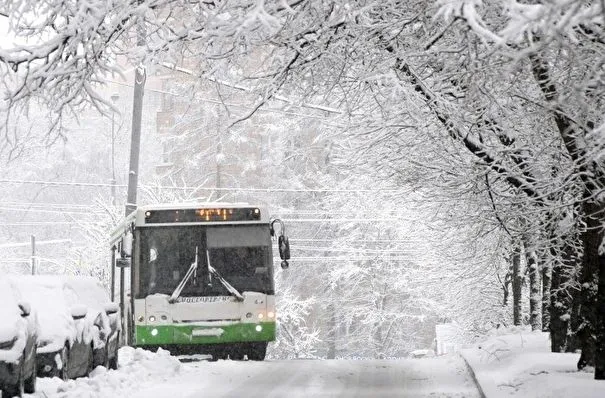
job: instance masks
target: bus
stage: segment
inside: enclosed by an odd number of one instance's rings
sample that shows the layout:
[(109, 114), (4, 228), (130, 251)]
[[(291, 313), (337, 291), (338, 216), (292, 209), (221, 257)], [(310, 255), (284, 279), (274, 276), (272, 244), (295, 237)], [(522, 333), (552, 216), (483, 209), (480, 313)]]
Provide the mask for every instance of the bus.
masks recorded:
[(118, 289), (124, 344), (149, 349), (163, 348), (176, 355), (209, 354), (213, 360), (230, 358), (236, 360), (264, 360), (268, 343), (276, 338), (275, 290), (272, 245), (272, 237), (277, 240), (282, 269), (288, 268), (290, 249), (283, 222), (278, 219), (271, 219), (265, 207), (238, 203), (197, 203), (193, 204), (166, 204), (143, 206), (135, 210), (118, 225), (111, 235), (110, 241), (112, 264), (112, 301)]

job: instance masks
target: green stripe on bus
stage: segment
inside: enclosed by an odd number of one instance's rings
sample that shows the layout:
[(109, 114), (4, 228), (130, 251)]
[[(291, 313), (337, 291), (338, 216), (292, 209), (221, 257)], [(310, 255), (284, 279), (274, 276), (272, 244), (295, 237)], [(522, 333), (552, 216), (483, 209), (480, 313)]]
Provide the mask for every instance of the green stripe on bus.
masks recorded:
[[(260, 323), (240, 323), (224, 326), (207, 327), (190, 325), (159, 325), (155, 326), (143, 325), (136, 325), (135, 336), (136, 345), (188, 344), (213, 344), (243, 342), (252, 342), (271, 341), (275, 340), (275, 334), (276, 326), (275, 322), (264, 322)], [(256, 326), (262, 326), (261, 332), (256, 330)]]

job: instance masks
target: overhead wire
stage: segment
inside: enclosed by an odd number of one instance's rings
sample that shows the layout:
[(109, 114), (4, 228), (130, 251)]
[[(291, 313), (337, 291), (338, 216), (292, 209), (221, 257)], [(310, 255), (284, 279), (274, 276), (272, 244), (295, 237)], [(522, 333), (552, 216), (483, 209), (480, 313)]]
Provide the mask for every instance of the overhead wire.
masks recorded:
[[(155, 185), (145, 185), (143, 184), (138, 187), (145, 188), (155, 188), (179, 190), (185, 191), (194, 190), (224, 191), (237, 192), (263, 192), (267, 193), (284, 192), (300, 193), (301, 192), (325, 192), (348, 193), (405, 193), (409, 191), (398, 188), (351, 189), (317, 188), (258, 188), (210, 187), (182, 187)], [(87, 187), (99, 187), (108, 188), (112, 187), (127, 188), (127, 184), (96, 183), (55, 181), (29, 180), (7, 179), (0, 179), (0, 183), (15, 184), (28, 184), (35, 185), (58, 186)]]
[[(373, 261), (377, 260), (390, 261), (410, 261), (413, 260), (409, 257), (398, 257), (378, 258), (374, 256), (358, 257), (328, 256), (322, 257), (318, 257), (308, 256), (306, 257), (292, 257), (287, 261), (317, 261), (321, 262), (328, 261)], [(281, 261), (281, 259), (277, 257), (278, 258), (274, 258), (274, 261)]]
[(0, 207), (0, 211), (4, 210), (5, 211), (9, 211), (32, 212), (39, 213), (58, 214), (62, 214), (85, 215), (96, 215), (104, 213), (94, 209), (87, 211), (79, 211), (57, 210), (51, 210), (36, 208), (3, 207)]
[[(22, 204), (15, 202), (0, 202), (0, 210), (15, 211), (33, 211), (49, 213), (55, 213), (78, 214), (103, 213), (104, 211), (89, 205), (73, 205), (74, 209), (62, 210), (58, 210), (64, 208), (68, 208), (72, 205), (48, 204), (34, 204), (25, 202)], [(319, 211), (303, 211), (290, 213), (275, 212), (274, 214), (283, 217), (286, 215), (305, 215), (326, 216), (347, 214), (364, 215), (364, 213), (360, 211), (334, 212), (325, 210)], [(308, 220), (304, 218), (284, 218), (284, 220), (296, 221), (301, 220)], [(379, 210), (375, 212), (368, 212), (368, 214), (378, 213), (383, 215), (389, 213), (386, 211)], [(322, 218), (318, 220), (337, 220), (332, 218)], [(402, 217), (395, 216), (391, 219), (402, 219)], [(355, 219), (344, 218), (340, 218), (346, 220), (353, 220)], [(82, 210), (80, 211), (73, 211), (75, 210)]]
[(9, 201), (5, 202), (0, 202), (0, 206), (13, 206), (36, 207), (71, 207), (87, 209), (91, 207), (90, 205), (82, 204), (75, 204), (71, 203), (65, 204), (55, 203), (33, 202), (18, 202)]
[[(39, 240), (35, 241), (36, 246), (37, 245), (44, 245), (51, 244), (68, 243), (73, 241), (70, 239), (56, 239), (54, 240)], [(6, 243), (0, 244), (0, 248), (24, 247), (31, 246), (31, 241), (29, 242), (11, 243)]]

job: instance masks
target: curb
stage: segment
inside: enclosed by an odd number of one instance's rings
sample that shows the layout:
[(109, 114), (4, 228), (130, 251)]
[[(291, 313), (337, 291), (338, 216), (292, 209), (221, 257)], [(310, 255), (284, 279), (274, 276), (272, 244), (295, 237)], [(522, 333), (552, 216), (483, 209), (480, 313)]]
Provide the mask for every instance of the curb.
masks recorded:
[(478, 380), (474, 370), (464, 355), (460, 352), (458, 354), (463, 360), (479, 392), (481, 398), (487, 398), (485, 393), (481, 385)]

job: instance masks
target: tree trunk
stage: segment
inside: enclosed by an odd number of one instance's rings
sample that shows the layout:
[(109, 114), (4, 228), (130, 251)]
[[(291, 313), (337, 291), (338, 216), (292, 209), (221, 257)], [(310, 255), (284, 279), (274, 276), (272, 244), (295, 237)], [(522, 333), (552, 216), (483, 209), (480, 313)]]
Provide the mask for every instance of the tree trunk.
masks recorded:
[(541, 303), (542, 299), (541, 295), (540, 274), (538, 267), (535, 250), (531, 247), (526, 247), (525, 256), (529, 272), (530, 290), (530, 295), (529, 299), (530, 303), (530, 323), (532, 331), (541, 330), (542, 327), (541, 322)]
[(596, 341), (597, 345), (596, 349), (595, 370), (595, 379), (600, 380), (605, 380), (605, 255), (603, 245), (605, 245), (603, 231), (599, 230), (599, 239), (601, 242), (601, 251), (598, 256), (599, 271), (597, 301), (597, 326)]
[[(590, 306), (584, 315), (592, 321), (592, 328), (586, 328), (586, 332), (591, 332), (588, 338), (583, 341), (582, 354), (578, 365), (579, 369), (584, 364), (595, 365), (595, 380), (605, 380), (605, 252), (604, 232), (601, 219), (605, 206), (589, 199), (583, 204), (586, 223), (586, 230), (584, 234), (584, 247), (582, 272), (587, 274), (585, 279), (587, 283), (582, 283), (582, 290)], [(585, 356), (584, 350), (586, 346), (589, 351)], [(591, 362), (590, 354), (594, 355)]]
[(567, 296), (565, 290), (562, 286), (563, 285), (564, 275), (563, 265), (558, 261), (553, 267), (552, 272), (552, 304), (550, 308), (550, 323), (549, 327), (552, 352), (566, 352), (567, 348), (567, 341), (569, 325), (569, 312), (571, 303), (567, 302)]
[(521, 271), (521, 265), (520, 261), (521, 251), (518, 243), (514, 243), (513, 255), (512, 256), (513, 280), (512, 278), (513, 301), (513, 324), (516, 326), (520, 326), (522, 323), (522, 301), (521, 299), (522, 293), (523, 275)]
[(549, 331), (550, 325), (551, 289), (552, 281), (552, 264), (543, 261), (542, 268), (542, 331), (546, 332)]
[[(577, 334), (582, 351), (578, 364), (578, 370), (588, 366), (595, 366), (596, 342), (598, 337), (604, 337), (598, 315), (603, 311), (598, 309), (597, 294), (599, 283), (599, 271), (600, 265), (599, 246), (602, 241), (603, 235), (600, 221), (593, 216), (598, 213), (597, 206), (590, 199), (586, 199), (582, 206), (585, 224), (585, 229), (582, 234), (583, 251), (582, 262), (582, 268), (580, 276), (580, 292), (579, 296), (580, 314), (580, 325)], [(605, 358), (600, 361), (605, 378)], [(605, 350), (600, 346), (599, 352), (605, 355)], [(601, 338), (600, 345), (605, 343)], [(595, 368), (595, 379), (597, 373)], [(599, 331), (600, 336), (596, 335)]]
[[(567, 151), (577, 166), (577, 174), (580, 178), (583, 186), (583, 193), (581, 210), (582, 220), (585, 224), (581, 237), (583, 245), (582, 267), (580, 277), (580, 292), (579, 296), (580, 322), (577, 335), (582, 351), (578, 366), (579, 370), (588, 365), (595, 366), (595, 379), (605, 379), (605, 274), (604, 253), (599, 253), (599, 248), (603, 242), (603, 228), (601, 220), (605, 211), (605, 204), (599, 201), (598, 195), (602, 194), (605, 183), (605, 176), (602, 170), (602, 164), (597, 164), (598, 160), (591, 153), (586, 153), (585, 140), (595, 127), (591, 120), (584, 126), (580, 125), (563, 110), (559, 102), (559, 95), (555, 83), (551, 78), (548, 62), (537, 54), (531, 54), (530, 59), (534, 77), (549, 104), (553, 110), (551, 114)], [(598, 350), (597, 362), (594, 361)]]
[(578, 336), (578, 331), (582, 322), (581, 318), (580, 291), (579, 289), (569, 289), (569, 293), (571, 296), (571, 302), (570, 317), (569, 330), (567, 338), (567, 343), (566, 352), (573, 353), (581, 350), (580, 340)]
[[(385, 325), (385, 323), (377, 320), (374, 324), (374, 350), (373, 357), (376, 359), (384, 359), (386, 355), (385, 349), (385, 342), (383, 332), (383, 328)], [(376, 311), (379, 313), (384, 312), (387, 304), (388, 296), (388, 287), (385, 286), (381, 291), (382, 297), (377, 298), (376, 307)]]
[(328, 321), (327, 344), (328, 344), (327, 359), (335, 359), (336, 355), (336, 334), (337, 334), (336, 330), (337, 326), (336, 313), (335, 305), (330, 303), (327, 307), (328, 317), (329, 317)]
[(577, 300), (573, 301), (571, 284), (571, 275), (570, 271), (576, 266), (576, 251), (573, 244), (569, 242), (570, 236), (565, 241), (561, 254), (557, 253), (555, 249), (551, 249), (552, 257), (556, 259), (552, 266), (551, 293), (550, 322), (550, 326), (551, 348), (552, 352), (568, 352), (577, 348), (575, 341), (575, 336), (570, 332), (575, 329), (570, 328), (570, 320), (573, 321), (576, 317), (573, 316), (573, 305)]

